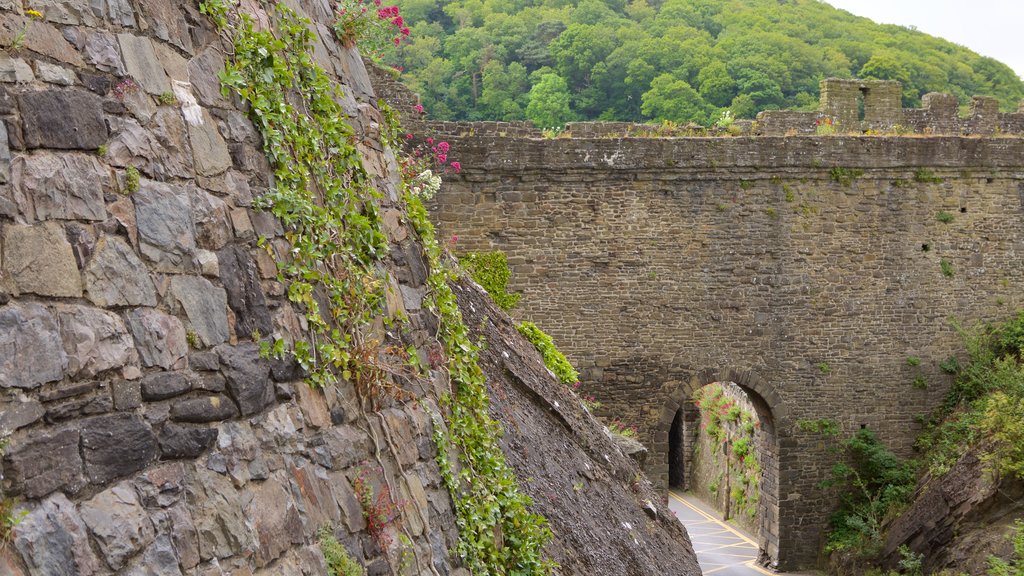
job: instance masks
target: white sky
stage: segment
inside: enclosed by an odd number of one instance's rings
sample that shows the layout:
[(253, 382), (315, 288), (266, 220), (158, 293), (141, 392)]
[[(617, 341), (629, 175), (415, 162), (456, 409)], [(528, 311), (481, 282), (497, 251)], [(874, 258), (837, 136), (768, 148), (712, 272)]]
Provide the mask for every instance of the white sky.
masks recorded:
[(967, 47), (980, 54), (994, 58), (1010, 66), (1020, 76), (1024, 78), (1024, 0), (824, 0), (829, 4), (857, 15), (869, 18), (879, 23), (915, 26), (921, 31)]

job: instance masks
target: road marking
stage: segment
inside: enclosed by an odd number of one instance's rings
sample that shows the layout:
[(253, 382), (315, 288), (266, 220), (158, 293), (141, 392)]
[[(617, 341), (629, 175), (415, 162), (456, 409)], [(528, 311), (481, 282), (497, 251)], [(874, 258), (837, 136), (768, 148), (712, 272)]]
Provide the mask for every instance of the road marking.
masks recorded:
[[(710, 515), (686, 501), (671, 490), (669, 493), (670, 497), (708, 521), (720, 526), (727, 532), (737, 537), (747, 544), (755, 548), (755, 550), (759, 549), (758, 544), (744, 534), (736, 530), (722, 521)], [(710, 574), (735, 565), (743, 565), (755, 571), (768, 576), (778, 576), (778, 573), (770, 571), (759, 565), (756, 560), (752, 559), (744, 563), (740, 562), (736, 564), (716, 567), (708, 570), (704, 570), (703, 574)], [(717, 546), (709, 549), (694, 552), (698, 554), (705, 553), (711, 550), (719, 550), (725, 548), (739, 546), (743, 546), (743, 544), (734, 544), (730, 545)], [(703, 521), (696, 524), (703, 524), (706, 522)]]

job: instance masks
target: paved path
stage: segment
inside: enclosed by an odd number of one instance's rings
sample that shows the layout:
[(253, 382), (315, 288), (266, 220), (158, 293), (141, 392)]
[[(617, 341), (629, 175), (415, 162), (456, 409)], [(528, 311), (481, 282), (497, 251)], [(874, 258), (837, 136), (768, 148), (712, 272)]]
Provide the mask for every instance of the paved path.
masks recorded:
[(689, 494), (670, 492), (669, 506), (686, 528), (691, 540), (704, 575), (727, 576), (776, 576), (776, 574), (756, 564), (758, 548), (754, 541), (736, 528), (717, 519), (713, 510)]

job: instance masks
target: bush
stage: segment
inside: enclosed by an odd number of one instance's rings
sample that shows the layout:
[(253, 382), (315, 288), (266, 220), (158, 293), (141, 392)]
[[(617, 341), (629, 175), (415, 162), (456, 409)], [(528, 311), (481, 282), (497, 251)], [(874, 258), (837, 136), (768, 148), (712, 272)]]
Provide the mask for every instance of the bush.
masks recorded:
[(460, 263), (473, 279), (485, 289), (497, 305), (503, 310), (508, 311), (515, 307), (521, 298), (521, 294), (507, 293), (507, 284), (511, 277), (510, 271), (505, 253), (501, 251), (475, 253), (471, 252), (459, 257)]
[(531, 322), (523, 322), (516, 326), (518, 330), (527, 340), (529, 340), (541, 354), (545, 364), (563, 384), (572, 385), (578, 381), (579, 375), (565, 356), (556, 347), (551, 337)]
[(329, 525), (319, 529), (317, 533), (317, 541), (326, 561), (329, 576), (364, 576), (365, 572), (361, 565), (350, 556), (348, 552), (335, 537)]

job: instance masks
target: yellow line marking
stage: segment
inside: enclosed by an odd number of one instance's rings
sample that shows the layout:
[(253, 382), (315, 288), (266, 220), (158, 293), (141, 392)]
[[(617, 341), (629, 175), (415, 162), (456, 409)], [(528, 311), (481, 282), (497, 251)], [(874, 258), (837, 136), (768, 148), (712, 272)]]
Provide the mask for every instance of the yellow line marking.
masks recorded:
[(778, 576), (778, 573), (768, 570), (761, 566), (757, 564), (755, 560), (750, 560), (746, 565), (750, 568), (765, 575), (770, 576)]
[(716, 523), (746, 542), (756, 547), (758, 546), (757, 543), (750, 539), (750, 538), (734, 529), (730, 526), (726, 524), (694, 506), (673, 492), (669, 492), (670, 496), (680, 503), (699, 514), (703, 517)]

